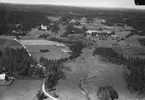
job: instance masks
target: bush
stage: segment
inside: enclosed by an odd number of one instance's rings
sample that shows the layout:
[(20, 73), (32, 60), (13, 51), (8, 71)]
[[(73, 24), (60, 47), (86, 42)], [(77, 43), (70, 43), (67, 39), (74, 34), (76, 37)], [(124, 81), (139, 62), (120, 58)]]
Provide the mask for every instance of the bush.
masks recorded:
[(100, 100), (110, 100), (111, 99), (112, 100), (120, 98), (119, 97), (117, 91), (112, 87), (114, 86), (107, 85), (105, 86), (103, 86), (99, 87), (97, 94), (97, 95), (99, 99)]

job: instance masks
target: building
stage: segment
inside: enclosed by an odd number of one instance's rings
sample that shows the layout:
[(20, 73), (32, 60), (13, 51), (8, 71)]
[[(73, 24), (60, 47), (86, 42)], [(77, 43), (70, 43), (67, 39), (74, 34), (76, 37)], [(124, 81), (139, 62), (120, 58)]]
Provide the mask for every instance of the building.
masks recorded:
[(95, 30), (89, 30), (85, 32), (90, 34), (94, 33), (101, 33), (101, 31)]
[(47, 30), (47, 26), (44, 26), (42, 23), (41, 28), (43, 30)]
[(2, 73), (1, 75), (0, 73), (0, 80), (5, 80), (6, 76), (6, 73)]
[(71, 23), (75, 23), (78, 22), (74, 19), (72, 19), (68, 22)]

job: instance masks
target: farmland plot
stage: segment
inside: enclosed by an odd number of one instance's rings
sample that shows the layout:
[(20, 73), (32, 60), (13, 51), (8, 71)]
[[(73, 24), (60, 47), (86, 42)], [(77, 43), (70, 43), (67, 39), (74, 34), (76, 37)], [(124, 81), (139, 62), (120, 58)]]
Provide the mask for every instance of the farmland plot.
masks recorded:
[[(49, 59), (57, 59), (64, 58), (69, 56), (69, 54), (62, 51), (62, 49), (68, 48), (63, 44), (58, 43), (60, 42), (56, 42), (45, 40), (21, 40), (21, 41), (26, 47), (30, 52), (34, 58), (35, 57), (38, 61), (40, 57), (45, 57)], [(50, 51), (48, 52), (41, 52), (39, 51), (44, 49), (48, 49)], [(60, 44), (59, 46), (57, 45)]]
[(10, 86), (4, 86), (0, 87), (0, 100), (37, 100), (36, 95), (41, 88), (41, 85), (42, 81), (40, 80), (15, 80), (13, 84)]

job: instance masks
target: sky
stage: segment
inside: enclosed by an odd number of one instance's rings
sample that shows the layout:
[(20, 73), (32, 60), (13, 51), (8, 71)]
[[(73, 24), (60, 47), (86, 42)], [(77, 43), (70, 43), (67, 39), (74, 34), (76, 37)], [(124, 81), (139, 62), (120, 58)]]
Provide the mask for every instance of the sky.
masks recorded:
[(145, 5), (143, 6), (139, 6), (135, 5), (134, 0), (0, 0), (0, 2), (11, 3), (26, 4), (46, 4), (61, 5), (73, 6), (86, 7), (102, 7), (113, 8), (111, 7), (115, 8), (113, 7), (130, 8), (141, 9), (145, 9)]

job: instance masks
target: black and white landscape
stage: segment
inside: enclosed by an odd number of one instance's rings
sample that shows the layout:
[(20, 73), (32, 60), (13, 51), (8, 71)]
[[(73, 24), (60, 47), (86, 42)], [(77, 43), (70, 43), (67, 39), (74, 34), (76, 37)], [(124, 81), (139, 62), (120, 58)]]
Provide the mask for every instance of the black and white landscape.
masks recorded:
[(0, 100), (144, 100), (145, 98), (145, 36), (145, 9), (121, 8), (99, 8), (67, 6), (50, 5), (26, 4), (22, 4), (0, 3)]

